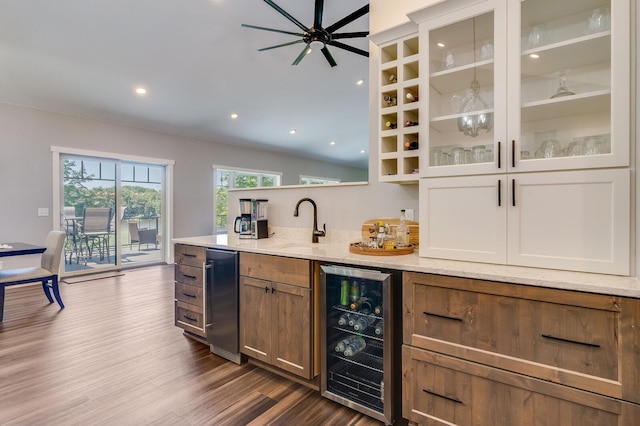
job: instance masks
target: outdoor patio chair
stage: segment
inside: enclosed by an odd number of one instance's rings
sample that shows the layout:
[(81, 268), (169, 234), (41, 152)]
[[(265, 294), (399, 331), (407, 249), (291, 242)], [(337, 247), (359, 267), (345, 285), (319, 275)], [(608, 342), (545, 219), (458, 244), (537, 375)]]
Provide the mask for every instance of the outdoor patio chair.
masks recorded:
[(157, 229), (138, 228), (138, 224), (135, 222), (129, 222), (130, 242), (130, 249), (134, 243), (138, 243), (138, 250), (140, 250), (140, 245), (143, 244), (149, 245), (150, 244), (154, 244), (157, 250)]
[(35, 282), (41, 282), (45, 294), (50, 303), (55, 299), (61, 308), (65, 308), (59, 292), (58, 281), (58, 275), (66, 234), (64, 231), (50, 231), (47, 237), (45, 244), (46, 249), (41, 256), (41, 263), (40, 267), (33, 267), (5, 270), (0, 270), (0, 322), (2, 321), (4, 309), (5, 287), (13, 285)]
[(112, 212), (112, 208), (85, 208), (82, 223), (82, 237), (85, 243), (88, 253), (89, 258), (93, 256), (93, 251), (97, 248), (100, 256), (100, 260), (104, 259), (106, 252), (107, 262), (110, 262), (110, 241)]

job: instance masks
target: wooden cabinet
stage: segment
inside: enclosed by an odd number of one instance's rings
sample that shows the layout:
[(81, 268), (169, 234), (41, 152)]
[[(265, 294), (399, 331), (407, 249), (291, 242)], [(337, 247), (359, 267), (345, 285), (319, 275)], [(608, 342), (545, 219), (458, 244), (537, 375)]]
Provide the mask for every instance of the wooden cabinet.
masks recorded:
[(251, 357), (306, 379), (312, 379), (315, 374), (313, 363), (313, 332), (312, 323), (313, 313), (312, 302), (313, 298), (311, 274), (311, 265), (309, 260), (288, 258), (242, 252), (240, 256), (240, 338), (241, 352)]
[[(404, 273), (403, 286), (404, 295), (403, 370), (405, 386), (403, 390), (403, 416), (411, 420), (426, 425), (447, 421), (457, 424), (631, 424), (637, 417), (627, 417), (624, 413), (640, 414), (640, 331), (640, 300), (611, 296), (417, 273)], [(516, 421), (495, 421), (494, 415), (507, 417), (520, 410), (525, 414)]]
[(182, 244), (176, 244), (174, 250), (175, 265), (174, 269), (175, 279), (175, 325), (182, 328), (188, 333), (202, 340), (206, 337), (205, 332), (205, 273), (206, 251), (204, 247), (193, 246)]
[(498, 0), (448, 0), (409, 14), (413, 22), (418, 23), (420, 78), (420, 189), (421, 256), (626, 275), (630, 274), (630, 110), (630, 44), (630, 0), (594, 0), (590, 2)]
[(420, 179), (420, 210), (422, 214), (420, 232), (420, 256), (516, 265), (625, 275), (629, 275), (630, 219), (630, 204), (631, 178), (629, 169), (597, 170), (517, 174), (508, 177), (492, 175)]
[(496, 425), (579, 426), (586, 425), (609, 426), (634, 426), (640, 415), (640, 406), (615, 399), (551, 383), (523, 375), (506, 372), (502, 370), (424, 350), (403, 345), (403, 416), (413, 422), (423, 425), (467, 425), (471, 426)]

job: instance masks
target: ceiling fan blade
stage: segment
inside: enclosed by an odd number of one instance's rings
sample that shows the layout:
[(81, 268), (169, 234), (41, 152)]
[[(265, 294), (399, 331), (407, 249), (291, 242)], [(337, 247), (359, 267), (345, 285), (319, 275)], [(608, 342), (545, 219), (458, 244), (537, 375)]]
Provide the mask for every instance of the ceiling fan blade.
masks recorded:
[(339, 33), (335, 33), (331, 35), (331, 38), (334, 39), (355, 38), (367, 37), (370, 33), (367, 31), (362, 31), (364, 32), (359, 32)]
[(301, 23), (299, 21), (289, 14), (283, 9), (276, 4), (271, 0), (264, 0), (264, 1), (277, 11), (288, 19), (296, 25), (305, 32), (309, 29)]
[(313, 28), (318, 29), (322, 27), (323, 11), (324, 4), (324, 0), (316, 0), (315, 2), (314, 17), (314, 23)]
[(293, 65), (298, 65), (305, 56), (307, 55), (310, 48), (309, 44), (306, 45), (306, 46), (294, 61), (292, 64)]
[(335, 41), (331, 40), (328, 44), (357, 54), (368, 57), (369, 53), (361, 49), (357, 48)]
[(335, 60), (332, 56), (330, 52), (326, 46), (322, 48), (321, 51), (329, 63), (331, 67), (335, 67), (337, 64)]
[(296, 41), (285, 43), (277, 45), (264, 48), (258, 49), (258, 51), (264, 51), (273, 49), (286, 46), (296, 44), (305, 42), (302, 40), (296, 40)]
[(342, 19), (333, 24), (325, 29), (327, 32), (332, 33), (336, 30), (361, 17), (369, 12), (369, 3), (361, 8)]
[(268, 31), (280, 33), (293, 35), (302, 37), (305, 35), (301, 33), (296, 33), (288, 31), (263, 27), (246, 24), (241, 24), (242, 27), (245, 27), (255, 29)]

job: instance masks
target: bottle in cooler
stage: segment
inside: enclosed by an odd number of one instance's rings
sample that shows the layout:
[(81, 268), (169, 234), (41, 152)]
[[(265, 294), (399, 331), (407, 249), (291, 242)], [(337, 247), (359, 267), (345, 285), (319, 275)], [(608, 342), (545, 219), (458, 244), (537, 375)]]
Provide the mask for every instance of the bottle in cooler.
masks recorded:
[(352, 336), (355, 338), (347, 346), (343, 352), (345, 356), (352, 356), (360, 352), (366, 347), (366, 343), (364, 339), (362, 337), (358, 336)]

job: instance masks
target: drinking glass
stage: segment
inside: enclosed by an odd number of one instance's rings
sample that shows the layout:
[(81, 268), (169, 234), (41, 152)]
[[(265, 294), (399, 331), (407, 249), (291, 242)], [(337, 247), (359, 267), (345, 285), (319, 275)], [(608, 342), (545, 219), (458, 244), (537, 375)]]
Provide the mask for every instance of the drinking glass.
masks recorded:
[(610, 16), (608, 8), (604, 7), (600, 7), (593, 10), (592, 14), (588, 20), (587, 27), (588, 34), (592, 34), (607, 30), (610, 28)]
[(477, 145), (472, 148), (473, 158), (473, 162), (476, 163), (480, 163), (485, 162), (485, 145)]
[(550, 139), (552, 140), (547, 140), (542, 143), (541, 148), (542, 158), (549, 158), (558, 157), (562, 156), (562, 150), (558, 140)]
[(454, 165), (458, 165), (465, 164), (465, 159), (464, 148), (460, 147), (454, 147), (452, 150), (452, 162)]
[(545, 44), (546, 40), (546, 26), (543, 24), (539, 24), (534, 26), (533, 27), (528, 36), (528, 48), (530, 49), (534, 48), (539, 47)]
[(559, 86), (555, 94), (551, 96), (552, 99), (566, 96), (575, 95), (575, 92), (570, 91), (567, 87), (567, 80), (566, 76), (568, 72), (568, 68), (561, 68), (556, 73), (559, 77)]

